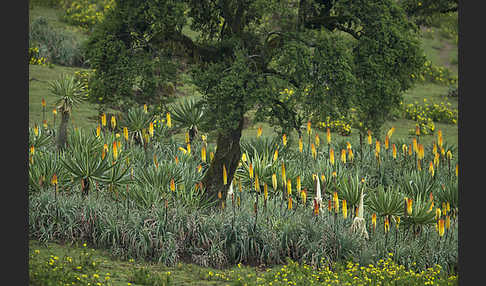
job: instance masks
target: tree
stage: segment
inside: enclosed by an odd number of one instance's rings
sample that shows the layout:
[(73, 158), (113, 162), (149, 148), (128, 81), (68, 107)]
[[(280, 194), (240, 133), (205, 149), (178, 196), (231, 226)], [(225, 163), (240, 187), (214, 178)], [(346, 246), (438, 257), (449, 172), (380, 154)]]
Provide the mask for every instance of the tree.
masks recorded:
[[(231, 181), (241, 156), (239, 143), (245, 114), (250, 110), (256, 110), (258, 119), (266, 120), (284, 132), (295, 130), (301, 135), (301, 126), (308, 120), (316, 121), (327, 115), (336, 116), (348, 113), (352, 105), (356, 108), (362, 132), (368, 129), (377, 132), (393, 108), (398, 106), (403, 92), (412, 86), (414, 80), (410, 75), (418, 72), (425, 59), (419, 45), (417, 28), (395, 0), (315, 0), (285, 1), (243, 0), (129, 1), (118, 2), (112, 16), (108, 15), (100, 30), (94, 33), (91, 42), (95, 47), (106, 40), (98, 36), (123, 28), (124, 33), (112, 34), (113, 42), (123, 43), (124, 49), (131, 50), (135, 46), (140, 49), (174, 54), (175, 50), (169, 47), (179, 47), (191, 60), (191, 73), (195, 83), (203, 96), (202, 101), (207, 122), (218, 135), (215, 157), (203, 180), (207, 196), (216, 201), (216, 194), (221, 191), (224, 199), (229, 185), (223, 185), (222, 171), (224, 165)], [(191, 19), (189, 27), (200, 35), (193, 39), (184, 34), (182, 28), (187, 19)], [(103, 65), (103, 51), (98, 50), (93, 53), (99, 64)], [(123, 6), (124, 19), (120, 21), (121, 13), (116, 10)], [(138, 32), (139, 37), (127, 37)]]
[(61, 115), (61, 123), (60, 123), (56, 142), (57, 144), (57, 148), (61, 150), (66, 146), (67, 138), (67, 128), (73, 107), (74, 107), (84, 100), (83, 87), (81, 83), (74, 78), (76, 77), (69, 75), (62, 75), (59, 79), (49, 82), (49, 86), (48, 86), (50, 93), (57, 97), (56, 100), (56, 108), (60, 111)]

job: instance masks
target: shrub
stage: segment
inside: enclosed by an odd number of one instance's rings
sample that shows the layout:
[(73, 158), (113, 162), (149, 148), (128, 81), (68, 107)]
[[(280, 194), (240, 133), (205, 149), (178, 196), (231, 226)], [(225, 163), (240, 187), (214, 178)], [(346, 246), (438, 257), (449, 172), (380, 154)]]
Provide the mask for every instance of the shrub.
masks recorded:
[(115, 0), (60, 0), (61, 4), (65, 12), (64, 20), (69, 23), (73, 25), (77, 25), (86, 28), (90, 29), (95, 25), (103, 21), (105, 13), (113, 8), (115, 4)]
[(55, 29), (49, 26), (46, 18), (39, 16), (33, 20), (29, 28), (29, 45), (32, 47), (38, 47), (38, 56), (41, 57), (46, 58), (46, 61), (65, 66), (84, 66), (84, 56), (81, 49), (82, 40), (77, 37), (72, 33), (68, 31)]

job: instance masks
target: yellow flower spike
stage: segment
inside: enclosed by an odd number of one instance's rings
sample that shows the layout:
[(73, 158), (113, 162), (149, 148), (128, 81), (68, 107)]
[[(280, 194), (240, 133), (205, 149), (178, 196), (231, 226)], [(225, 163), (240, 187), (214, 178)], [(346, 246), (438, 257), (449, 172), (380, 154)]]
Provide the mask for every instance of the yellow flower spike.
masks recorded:
[(407, 213), (409, 216), (412, 215), (412, 210), (413, 200), (410, 198), (405, 198), (406, 202)]
[(337, 192), (333, 192), (333, 200), (335, 212), (338, 213), (339, 211), (339, 200)]
[(380, 154), (381, 149), (381, 145), (379, 140), (376, 140), (376, 145), (375, 150), (378, 155)]
[(450, 228), (451, 220), (450, 222), (450, 217), (448, 214), (446, 217), (445, 224), (446, 230), (449, 230)]
[(258, 175), (259, 174), (255, 173), (255, 177), (254, 186), (256, 191), (259, 192), (260, 192), (260, 185)]
[(311, 148), (313, 159), (316, 160), (317, 156), (316, 148), (315, 147), (314, 143), (311, 143)]
[(443, 145), (443, 141), (442, 132), (439, 128), (438, 132), (437, 137), (438, 135), (438, 144), (441, 149)]
[(287, 195), (290, 197), (292, 193), (292, 190), (291, 181), (289, 178), (287, 181)]
[(254, 176), (254, 173), (252, 164), (250, 161), (249, 166), (249, 176), (251, 180)]
[(148, 112), (147, 104), (144, 104), (143, 108), (145, 113), (149, 113)]
[(57, 110), (55, 107), (52, 111), (53, 115), (56, 116), (57, 116)]
[(149, 133), (152, 138), (154, 135), (154, 126), (153, 122), (150, 122), (149, 127)]
[(55, 186), (57, 186), (58, 182), (58, 178), (56, 173), (54, 173), (51, 179), (51, 184)]
[(312, 132), (311, 123), (310, 119), (307, 123), (307, 128), (306, 130), (308, 135), (310, 136)]
[(335, 164), (334, 151), (331, 147), (330, 152), (330, 161), (333, 166)]
[(377, 219), (376, 221), (377, 216), (376, 213), (373, 213), (372, 216), (372, 220), (371, 220), (372, 222), (373, 232), (376, 228), (376, 223)]
[(344, 149), (342, 149), (341, 154), (341, 160), (345, 165), (346, 163), (346, 150)]
[(436, 145), (434, 141), (433, 146), (433, 150), (432, 151), (433, 155), (434, 155), (438, 154), (437, 149), (437, 143)]
[(153, 157), (153, 161), (156, 168), (158, 168), (159, 165), (157, 159), (156, 154), (154, 154)]
[(351, 150), (352, 148), (352, 147), (349, 141), (347, 141), (346, 144), (346, 148), (347, 150)]
[(285, 146), (287, 145), (287, 138), (286, 134), (283, 134), (282, 139), (284, 147)]
[(438, 168), (440, 160), (440, 156), (439, 153), (436, 153), (434, 157), (433, 164), (435, 166)]
[(319, 147), (320, 143), (320, 139), (318, 133), (316, 133), (315, 138), (315, 146), (318, 147)]
[(179, 147), (178, 149), (185, 154), (187, 154), (187, 150), (182, 147)]
[(174, 192), (176, 188), (175, 187), (175, 182), (173, 178), (170, 180), (170, 190)]
[(446, 154), (446, 156), (448, 160), (452, 160), (452, 156), (453, 157), (451, 152), (449, 149)]
[(111, 125), (112, 129), (115, 129), (116, 127), (116, 118), (113, 114), (111, 117)]
[(201, 149), (201, 160), (204, 162), (206, 162), (206, 148), (204, 145)]
[(421, 165), (421, 161), (419, 158), (417, 161), (417, 170), (421, 171), (422, 170)]
[(424, 148), (423, 144), (418, 144), (418, 159), (423, 159), (424, 157)]
[(30, 154), (33, 155), (35, 154), (35, 149), (34, 145), (31, 145), (30, 150)]
[(302, 153), (303, 151), (303, 144), (302, 137), (299, 137), (299, 143), (298, 141), (299, 146), (298, 144), (299, 148), (299, 152)]
[(272, 176), (272, 185), (274, 190), (277, 190), (277, 178), (275, 173), (273, 173)]
[(450, 212), (450, 203), (448, 202), (446, 202), (446, 211), (449, 212)]
[(243, 152), (241, 160), (244, 162), (248, 161), (247, 160), (247, 157), (245, 152), (244, 154)]
[(408, 148), (406, 144), (402, 144), (402, 152), (405, 156), (406, 152), (407, 154)]
[(124, 127), (123, 130), (123, 134), (126, 141), (130, 140), (129, 139), (128, 135), (128, 131), (127, 127)]
[(395, 144), (392, 144), (392, 153), (393, 159), (396, 159), (397, 157), (397, 149)]
[(214, 154), (211, 150), (210, 155), (210, 162), (213, 161), (214, 157)]
[(392, 127), (392, 128), (388, 130), (387, 135), (391, 140), (391, 138), (395, 130), (395, 127)]
[(371, 145), (372, 143), (372, 138), (371, 133), (372, 135), (371, 130), (368, 130), (367, 133), (367, 139), (368, 145)]
[(324, 174), (322, 172), (321, 175), (321, 182), (324, 183), (325, 183), (326, 179)]
[(431, 200), (431, 204), (429, 208), (428, 212), (432, 211), (434, 206), (434, 202), (432, 201)]
[(291, 210), (292, 210), (292, 197), (289, 197), (288, 200), (288, 209)]
[(459, 173), (458, 164), (456, 164), (455, 173), (456, 177), (458, 177), (458, 171)]
[(384, 223), (384, 227), (385, 233), (388, 233), (390, 228), (390, 224), (388, 216), (386, 216), (385, 219)]
[(348, 149), (348, 156), (351, 162), (353, 161), (354, 157), (354, 155), (352, 149)]
[(197, 167), (197, 171), (199, 174), (202, 170), (202, 167), (200, 163)]
[(420, 127), (417, 123), (415, 129), (415, 134), (416, 136), (420, 136)]
[(386, 135), (384, 144), (385, 148), (385, 150), (388, 150), (389, 148), (389, 139), (388, 135)]
[(39, 135), (39, 129), (36, 123), (34, 126), (34, 133), (36, 137)]
[(412, 153), (413, 149), (411, 143), (408, 148), (408, 155), (411, 156), (412, 156)]
[(186, 144), (189, 143), (190, 139), (189, 141), (189, 132), (185, 132), (185, 142)]
[(418, 153), (418, 150), (417, 139), (415, 138), (412, 139), (412, 143), (413, 151), (416, 153)]
[(429, 170), (428, 168), (430, 175), (431, 173), (431, 175), (433, 178), (435, 173), (434, 169), (434, 166), (432, 161), (430, 161), (429, 164)]
[(331, 145), (331, 135), (330, 130), (328, 127), (326, 130), (326, 136), (328, 146), (330, 143)]
[(342, 201), (342, 210), (343, 218), (346, 219), (347, 217), (347, 202), (344, 198)]
[(436, 214), (435, 218), (436, 220), (440, 219), (441, 215), (441, 213), (442, 213), (440, 208), (436, 208)]
[(116, 141), (114, 141), (112, 146), (113, 152), (113, 159), (116, 161), (118, 157), (118, 147)]
[(438, 224), (438, 232), (440, 237), (442, 237), (443, 236), (445, 231), (444, 230), (444, 219), (439, 219)]
[(258, 127), (257, 132), (257, 137), (260, 137), (262, 134), (262, 127), (260, 127), (262, 126)]
[(307, 191), (308, 190), (304, 189), (300, 192), (303, 202), (304, 206), (306, 206), (307, 195)]
[(264, 182), (264, 200), (266, 201), (268, 198), (268, 184), (267, 186), (266, 182)]
[(223, 165), (223, 171), (222, 169), (223, 175), (223, 184), (226, 185), (227, 183), (227, 171), (224, 163)]
[(273, 159), (274, 163), (278, 158), (278, 149), (275, 149)]
[(187, 143), (187, 152), (190, 156), (191, 152), (191, 147), (190, 143)]
[(169, 112), (167, 112), (166, 115), (166, 121), (167, 127), (171, 128), (172, 127), (171, 120), (171, 116)]
[(48, 128), (48, 125), (46, 120), (44, 118), (43, 123), (43, 128), (46, 129)]

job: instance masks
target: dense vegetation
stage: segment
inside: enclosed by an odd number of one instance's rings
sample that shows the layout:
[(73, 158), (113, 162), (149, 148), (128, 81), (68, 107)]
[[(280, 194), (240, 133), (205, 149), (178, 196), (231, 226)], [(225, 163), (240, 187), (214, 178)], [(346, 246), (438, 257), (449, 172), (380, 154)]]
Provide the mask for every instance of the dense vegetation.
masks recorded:
[[(453, 1), (370, 1), (348, 3), (343, 1), (220, 1), (210, 10), (207, 1), (63, 1), (46, 3), (60, 11), (55, 19), (33, 0), (31, 12), (46, 16), (31, 18), (29, 59), (33, 72), (30, 111), (35, 119), (29, 128), (29, 237), (39, 242), (86, 242), (121, 259), (158, 262), (172, 268), (185, 262), (219, 269), (196, 277), (207, 282), (241, 281), (247, 274), (240, 264), (268, 268), (268, 273), (251, 274), (257, 285), (322, 282), (336, 283), (430, 283), (431, 276), (444, 286), (457, 283), (458, 162), (457, 145), (450, 135), (457, 131), (457, 70), (441, 65), (422, 41), (431, 36), (430, 27), (439, 30), (434, 34), (458, 43)], [(92, 260), (79, 258), (83, 271), (66, 258), (45, 260), (31, 249), (30, 279), (43, 284), (73, 281), (117, 285), (109, 276), (103, 282)], [(127, 283), (150, 285), (174, 283), (168, 273), (152, 276), (143, 268), (133, 272)], [(429, 96), (428, 86), (439, 96)]]

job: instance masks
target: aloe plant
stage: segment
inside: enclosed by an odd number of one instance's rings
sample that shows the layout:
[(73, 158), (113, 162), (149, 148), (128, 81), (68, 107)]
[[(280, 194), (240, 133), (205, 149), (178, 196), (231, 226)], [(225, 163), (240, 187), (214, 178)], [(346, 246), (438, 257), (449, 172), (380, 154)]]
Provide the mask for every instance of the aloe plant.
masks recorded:
[(382, 186), (379, 186), (374, 192), (369, 195), (368, 203), (367, 203), (371, 210), (381, 217), (390, 216), (388, 217), (397, 216), (402, 216), (404, 209), (404, 195), (400, 191), (399, 187), (393, 187), (391, 186), (386, 189)]
[(172, 118), (177, 124), (179, 128), (186, 128), (189, 133), (189, 142), (192, 142), (197, 135), (202, 125), (204, 118), (204, 111), (201, 104), (193, 99), (187, 99), (179, 103), (172, 105), (170, 109), (170, 113), (172, 114)]

